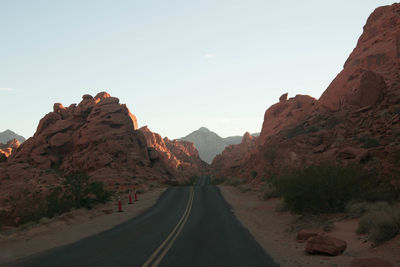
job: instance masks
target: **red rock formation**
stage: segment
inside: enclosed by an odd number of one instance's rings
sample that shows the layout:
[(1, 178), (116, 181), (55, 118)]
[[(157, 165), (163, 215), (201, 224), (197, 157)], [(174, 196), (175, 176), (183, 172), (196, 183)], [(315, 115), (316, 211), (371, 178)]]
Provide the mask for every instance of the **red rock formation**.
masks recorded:
[(316, 100), (310, 96), (304, 95), (297, 95), (293, 98), (288, 99), (290, 100), (285, 100), (284, 97), (281, 97), (279, 102), (273, 105), (265, 112), (263, 125), (259, 140), (262, 143), (269, 136), (273, 135), (277, 133), (283, 129), (295, 124), (304, 119), (315, 109), (315, 104)]
[(384, 94), (391, 94), (396, 92), (399, 85), (398, 81), (400, 77), (399, 71), (400, 65), (400, 4), (392, 4), (394, 5), (379, 7), (373, 12), (368, 19), (363, 32), (358, 41), (357, 45), (345, 63), (343, 69), (332, 82), (320, 98), (319, 103), (331, 110), (336, 110), (340, 108), (344, 105), (351, 105), (360, 107), (379, 104), (382, 99)]
[[(256, 147), (251, 151), (233, 156), (224, 151), (218, 159), (218, 164), (212, 164), (218, 174), (252, 179), (252, 173), (257, 173), (257, 178), (267, 178), (272, 174), (292, 168), (300, 168), (322, 162), (337, 162), (345, 164), (349, 162), (361, 163), (367, 168), (373, 168), (380, 171), (382, 177), (394, 177), (393, 174), (400, 170), (400, 64), (399, 48), (397, 44), (400, 39), (400, 3), (378, 8), (370, 16), (356, 47), (346, 62), (343, 70), (334, 80), (318, 101), (308, 96), (297, 96), (288, 100), (284, 94), (278, 103), (270, 107), (265, 113), (261, 134), (257, 141)], [(239, 162), (233, 162), (231, 158), (244, 158)], [(400, 186), (400, 178), (391, 181)]]
[(6, 160), (11, 154), (13, 151), (17, 150), (20, 145), (20, 143), (17, 139), (13, 139), (9, 141), (5, 144), (0, 143), (0, 162), (2, 162)]
[(145, 136), (150, 153), (149, 154), (154, 165), (161, 166), (171, 174), (177, 174), (177, 171), (184, 175), (193, 175), (199, 173), (207, 164), (200, 159), (198, 152), (192, 142), (173, 140), (172, 141), (167, 138), (163, 138), (158, 134), (150, 131), (147, 126), (145, 126), (139, 129)]
[[(12, 154), (1, 166), (0, 179), (0, 220), (9, 220), (2, 223), (13, 224), (18, 222), (18, 214), (23, 212), (24, 207), (21, 203), (29, 197), (45, 195), (49, 188), (61, 184), (63, 175), (76, 171), (83, 171), (89, 174), (93, 179), (105, 182), (106, 187), (116, 190), (123, 190), (132, 186), (135, 179), (164, 181), (172, 179), (177, 179), (181, 176), (180, 167), (181, 163), (169, 150), (161, 137), (146, 130), (138, 130), (135, 116), (131, 114), (126, 105), (119, 104), (119, 99), (102, 92), (93, 97), (89, 95), (84, 95), (82, 100), (78, 105), (74, 104), (66, 107), (59, 103), (54, 104), (53, 111), (49, 113), (40, 121), (35, 134), (21, 145), (17, 152)], [(10, 201), (11, 197), (22, 202)], [(193, 150), (194, 157), (199, 156)]]
[(251, 136), (247, 131), (243, 137), (241, 143), (236, 145), (230, 145), (225, 148), (223, 152), (215, 157), (210, 167), (214, 169), (220, 171), (220, 173), (226, 176), (230, 176), (235, 175), (236, 168), (240, 167), (244, 162), (248, 153), (255, 149), (257, 137)]

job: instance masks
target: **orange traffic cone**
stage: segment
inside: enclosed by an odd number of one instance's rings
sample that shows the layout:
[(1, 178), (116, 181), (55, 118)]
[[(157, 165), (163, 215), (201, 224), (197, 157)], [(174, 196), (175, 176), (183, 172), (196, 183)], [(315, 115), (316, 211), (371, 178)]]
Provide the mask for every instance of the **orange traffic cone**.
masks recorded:
[(136, 188), (134, 194), (135, 202), (138, 201), (137, 197)]
[(122, 212), (123, 210), (122, 209), (122, 205), (120, 195), (118, 198), (118, 212)]
[(133, 191), (129, 190), (129, 204), (133, 204), (132, 199), (132, 192)]

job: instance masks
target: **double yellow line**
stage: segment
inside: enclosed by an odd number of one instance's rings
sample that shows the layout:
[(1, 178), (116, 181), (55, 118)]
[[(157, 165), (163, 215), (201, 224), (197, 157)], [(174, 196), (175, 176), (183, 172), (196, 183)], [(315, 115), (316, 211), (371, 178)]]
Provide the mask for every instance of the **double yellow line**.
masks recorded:
[[(161, 261), (168, 251), (172, 246), (175, 240), (182, 230), (189, 216), (192, 206), (194, 195), (194, 191), (193, 187), (191, 187), (189, 200), (185, 211), (181, 218), (175, 227), (165, 240), (163, 242), (144, 264), (141, 266), (144, 267), (150, 266), (154, 267), (158, 266)], [(161, 253), (159, 252), (162, 251)]]

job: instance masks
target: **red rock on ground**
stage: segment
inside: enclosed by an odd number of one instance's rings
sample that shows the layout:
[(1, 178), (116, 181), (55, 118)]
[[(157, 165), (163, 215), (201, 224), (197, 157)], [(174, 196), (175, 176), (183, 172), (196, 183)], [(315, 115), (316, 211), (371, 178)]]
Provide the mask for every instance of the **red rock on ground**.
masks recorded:
[(323, 254), (327, 254), (332, 256), (336, 256), (342, 253), (346, 249), (347, 245), (348, 244), (344, 241), (333, 237), (331, 237), (324, 235), (316, 235), (318, 236), (310, 237), (307, 241), (307, 243), (305, 249), (306, 252), (312, 254), (320, 253)]
[(365, 258), (363, 259), (353, 259), (351, 262), (350, 267), (392, 267), (393, 265), (393, 264), (385, 260), (377, 258)]

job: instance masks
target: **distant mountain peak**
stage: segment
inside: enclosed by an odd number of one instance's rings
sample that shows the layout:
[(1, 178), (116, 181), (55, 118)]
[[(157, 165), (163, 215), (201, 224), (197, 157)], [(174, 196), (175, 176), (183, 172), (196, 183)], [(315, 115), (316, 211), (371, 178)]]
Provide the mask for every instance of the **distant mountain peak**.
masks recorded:
[(23, 143), (26, 139), (24, 137), (17, 134), (9, 129), (6, 130), (0, 133), (0, 143), (6, 144), (7, 142), (11, 140), (16, 139), (21, 143)]
[(207, 128), (205, 127), (201, 127), (197, 130), (203, 132), (209, 132), (211, 131)]

